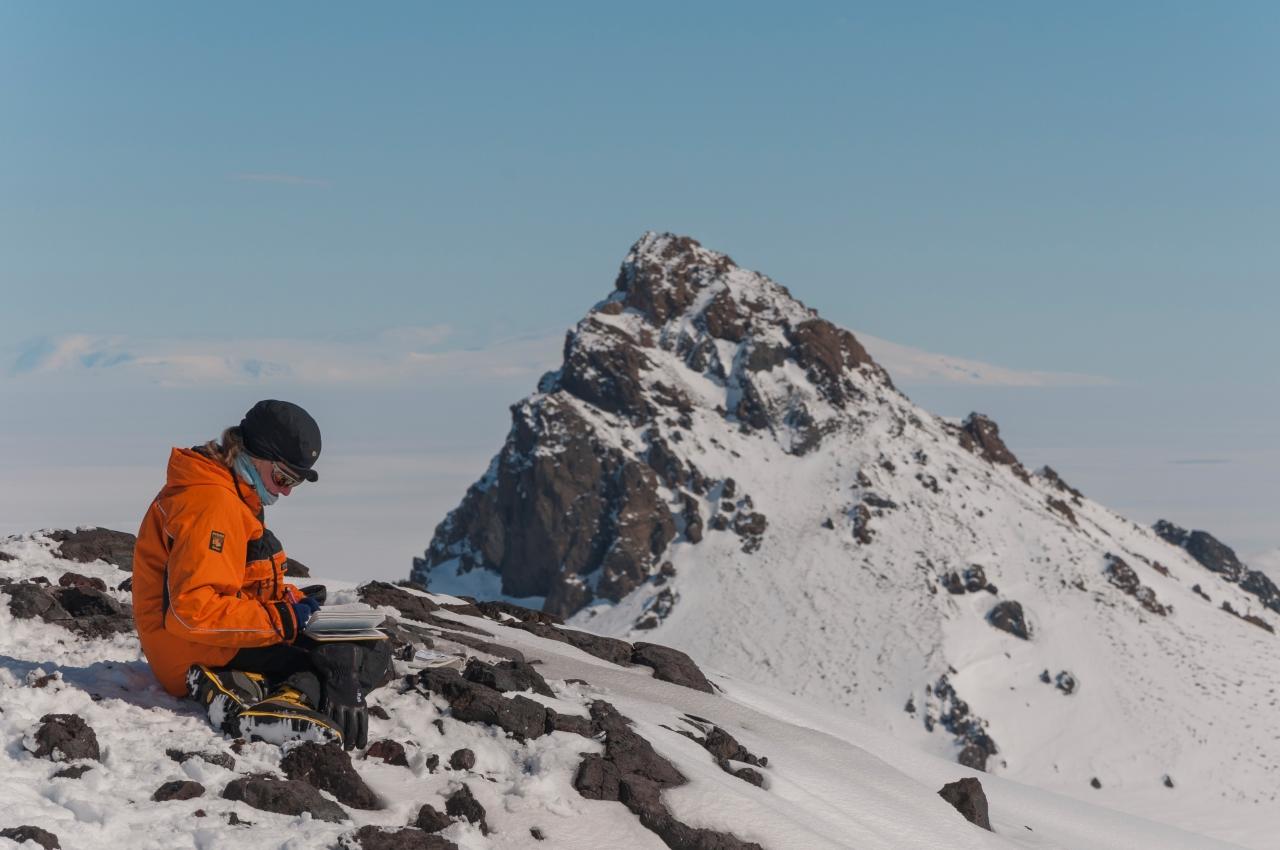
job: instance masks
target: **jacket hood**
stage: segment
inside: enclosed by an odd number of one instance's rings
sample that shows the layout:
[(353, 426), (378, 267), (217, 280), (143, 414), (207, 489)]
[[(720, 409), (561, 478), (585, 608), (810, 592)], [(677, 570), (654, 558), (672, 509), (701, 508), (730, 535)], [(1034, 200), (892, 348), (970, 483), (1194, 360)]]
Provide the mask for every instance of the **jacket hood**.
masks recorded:
[(195, 486), (215, 486), (228, 490), (244, 501), (253, 513), (258, 514), (262, 512), (261, 502), (255, 490), (239, 481), (234, 472), (215, 460), (193, 449), (174, 448), (171, 452), (167, 470), (166, 490), (170, 491)]

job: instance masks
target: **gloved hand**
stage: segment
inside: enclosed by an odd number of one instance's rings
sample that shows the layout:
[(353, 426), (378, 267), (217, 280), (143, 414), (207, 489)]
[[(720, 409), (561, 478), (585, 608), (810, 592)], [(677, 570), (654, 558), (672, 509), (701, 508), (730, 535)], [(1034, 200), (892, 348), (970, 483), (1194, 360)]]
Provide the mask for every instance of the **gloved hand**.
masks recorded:
[(327, 598), (327, 589), (325, 585), (319, 584), (306, 586), (300, 589), (302, 594), (309, 598), (315, 599), (320, 605), (324, 604)]
[(305, 596), (298, 600), (291, 603), (297, 625), (297, 633), (301, 634), (311, 616), (320, 608), (321, 604), (319, 600), (309, 596)]
[(322, 703), (319, 709), (330, 716), (342, 731), (345, 749), (362, 748), (368, 744), (368, 716), (363, 689), (360, 683), (359, 674), (363, 651), (358, 644), (349, 642), (334, 642), (317, 645), (311, 652), (312, 663), (321, 674), (323, 689)]

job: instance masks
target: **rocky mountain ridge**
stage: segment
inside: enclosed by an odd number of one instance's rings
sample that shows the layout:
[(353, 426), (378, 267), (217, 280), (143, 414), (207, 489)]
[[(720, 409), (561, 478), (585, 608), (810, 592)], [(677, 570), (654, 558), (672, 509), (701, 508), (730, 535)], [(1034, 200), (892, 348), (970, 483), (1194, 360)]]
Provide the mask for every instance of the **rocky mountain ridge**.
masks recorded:
[[(224, 737), (208, 723), (199, 704), (165, 695), (143, 661), (127, 608), (128, 564), (105, 548), (101, 558), (84, 556), (80, 543), (122, 541), (129, 535), (86, 529), (0, 538), (0, 763), (0, 846), (217, 850), (322, 847), (374, 850), (478, 850), (545, 847), (585, 850), (606, 846), (695, 850), (946, 847), (965, 848), (1091, 847), (1106, 850), (1198, 850), (1229, 845), (993, 779), (978, 780), (962, 767), (885, 747), (883, 737), (848, 725), (811, 707), (701, 670), (679, 651), (570, 630), (545, 613), (510, 605), (431, 594), (376, 581), (355, 588), (325, 581), (334, 603), (361, 601), (383, 610), (397, 657), (395, 679), (370, 694), (370, 745), (355, 751), (303, 742), (283, 746)], [(98, 612), (31, 608), (25, 589), (80, 588), (124, 618), (119, 629), (86, 628)], [(422, 666), (419, 654), (434, 651), (467, 659), (455, 667)], [(1094, 833), (1116, 836), (1097, 844)]]

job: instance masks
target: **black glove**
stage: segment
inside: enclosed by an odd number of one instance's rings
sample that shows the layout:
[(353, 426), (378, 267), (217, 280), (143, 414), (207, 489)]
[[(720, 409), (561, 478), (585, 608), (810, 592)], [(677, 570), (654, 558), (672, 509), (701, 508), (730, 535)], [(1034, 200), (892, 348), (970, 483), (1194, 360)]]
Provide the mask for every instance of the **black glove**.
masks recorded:
[(317, 584), (300, 588), (301, 593), (307, 597), (316, 600), (321, 606), (325, 603), (327, 596), (327, 589), (325, 585)]
[(311, 652), (312, 662), (322, 677), (323, 693), (320, 709), (332, 719), (342, 732), (345, 749), (362, 748), (368, 744), (368, 716), (363, 689), (359, 679), (359, 670), (363, 651), (358, 644), (350, 642), (319, 643)]

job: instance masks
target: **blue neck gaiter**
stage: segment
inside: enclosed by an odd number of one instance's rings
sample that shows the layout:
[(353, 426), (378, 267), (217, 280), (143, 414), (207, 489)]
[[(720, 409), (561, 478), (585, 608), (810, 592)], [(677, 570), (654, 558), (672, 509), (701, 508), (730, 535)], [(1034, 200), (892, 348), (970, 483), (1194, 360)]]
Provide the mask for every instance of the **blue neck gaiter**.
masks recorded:
[(242, 453), (237, 457), (236, 468), (242, 479), (254, 486), (263, 506), (272, 505), (277, 501), (278, 496), (269, 493), (259, 473), (248, 455)]

